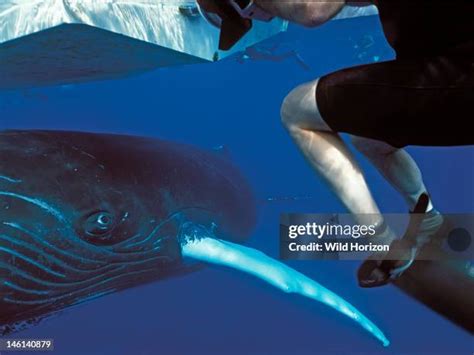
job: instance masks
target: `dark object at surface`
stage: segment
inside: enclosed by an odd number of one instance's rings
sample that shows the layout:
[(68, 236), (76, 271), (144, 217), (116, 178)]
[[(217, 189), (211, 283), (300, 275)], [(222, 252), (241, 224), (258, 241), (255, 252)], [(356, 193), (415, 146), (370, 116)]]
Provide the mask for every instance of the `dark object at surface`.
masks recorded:
[(398, 1), (378, 0), (377, 4), (386, 37), (397, 53), (396, 61), (373, 64), (344, 70), (325, 76), (320, 80), (317, 91), (318, 106), (323, 118), (333, 130), (384, 141), (396, 147), (411, 145), (434, 146), (474, 145), (471, 123), (474, 112), (472, 101), (474, 94), (474, 24), (472, 17), (474, 2), (459, 0), (448, 3), (441, 1)]

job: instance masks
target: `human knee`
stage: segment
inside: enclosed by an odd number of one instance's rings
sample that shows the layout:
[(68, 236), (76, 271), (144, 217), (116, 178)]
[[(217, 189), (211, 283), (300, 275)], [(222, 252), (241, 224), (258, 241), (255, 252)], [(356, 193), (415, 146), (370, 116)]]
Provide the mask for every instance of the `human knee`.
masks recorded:
[(317, 121), (317, 110), (315, 92), (315, 86), (317, 85), (317, 81), (303, 84), (293, 89), (284, 99), (280, 111), (280, 115), (282, 123), (287, 129), (300, 128), (305, 128), (312, 121)]
[(299, 86), (290, 92), (284, 99), (281, 106), (280, 110), (280, 114), (282, 125), (288, 129), (298, 125), (297, 115), (298, 113), (298, 96), (300, 96), (299, 92), (300, 92)]
[(387, 143), (369, 138), (362, 137), (358, 136), (351, 136), (351, 141), (354, 147), (361, 153), (367, 156), (384, 155), (391, 154), (398, 149), (392, 146)]

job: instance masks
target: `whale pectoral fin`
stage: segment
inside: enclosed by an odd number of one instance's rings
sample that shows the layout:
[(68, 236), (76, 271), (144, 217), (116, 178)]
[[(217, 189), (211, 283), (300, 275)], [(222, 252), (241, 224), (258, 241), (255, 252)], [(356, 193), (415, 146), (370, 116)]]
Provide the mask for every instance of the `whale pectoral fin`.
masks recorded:
[(354, 320), (383, 343), (384, 346), (388, 346), (390, 342), (379, 328), (347, 301), (310, 278), (280, 262), (255, 249), (209, 237), (191, 238), (183, 243), (182, 250), (183, 257), (190, 258), (212, 264), (227, 266), (255, 276), (287, 293), (296, 293), (323, 303)]

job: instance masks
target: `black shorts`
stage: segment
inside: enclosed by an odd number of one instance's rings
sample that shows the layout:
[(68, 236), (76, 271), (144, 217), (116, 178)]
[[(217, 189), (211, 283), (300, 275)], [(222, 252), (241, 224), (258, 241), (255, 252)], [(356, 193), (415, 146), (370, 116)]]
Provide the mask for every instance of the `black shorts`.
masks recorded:
[(398, 148), (409, 145), (437, 146), (474, 145), (474, 133), (471, 127), (474, 116), (474, 67), (470, 48), (457, 52), (444, 55), (420, 58), (406, 58), (347, 69), (325, 76), (320, 81), (317, 88), (317, 102), (322, 118), (335, 132), (344, 132), (355, 135), (384, 141)]

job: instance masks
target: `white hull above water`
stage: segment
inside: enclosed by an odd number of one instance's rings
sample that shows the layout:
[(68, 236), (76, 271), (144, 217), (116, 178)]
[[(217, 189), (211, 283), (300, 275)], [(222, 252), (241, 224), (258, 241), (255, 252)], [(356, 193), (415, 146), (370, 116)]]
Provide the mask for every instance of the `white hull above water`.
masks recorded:
[[(289, 23), (280, 19), (275, 19), (268, 23), (255, 21), (252, 29), (229, 51), (218, 50), (220, 30), (209, 23), (197, 10), (194, 0), (2, 0), (0, 6), (0, 89), (9, 89), (73, 83), (122, 77), (163, 67), (219, 60), (286, 30)], [(347, 6), (336, 18), (342, 19), (377, 14), (375, 7), (356, 8)]]

